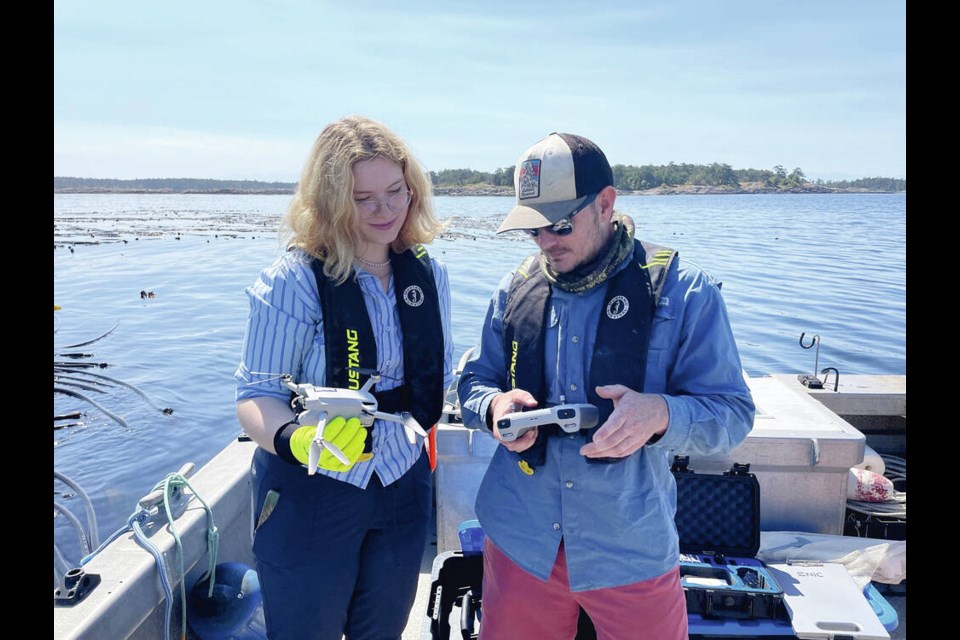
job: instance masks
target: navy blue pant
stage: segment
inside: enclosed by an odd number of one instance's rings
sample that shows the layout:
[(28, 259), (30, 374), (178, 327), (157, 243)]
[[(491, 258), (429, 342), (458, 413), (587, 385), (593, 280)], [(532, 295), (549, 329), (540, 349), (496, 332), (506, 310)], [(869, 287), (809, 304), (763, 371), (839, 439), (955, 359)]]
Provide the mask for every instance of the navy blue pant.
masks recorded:
[(365, 490), (320, 474), (309, 476), (301, 465), (292, 465), (258, 448), (253, 457), (254, 522), (259, 518), (268, 490), (279, 492), (275, 508), (255, 531), (253, 550), (262, 591), (268, 637), (272, 640), (341, 640), (399, 640), (412, 609), (432, 510), (432, 478), (426, 454), (421, 456), (411, 469), (396, 482), (384, 488), (375, 473)]

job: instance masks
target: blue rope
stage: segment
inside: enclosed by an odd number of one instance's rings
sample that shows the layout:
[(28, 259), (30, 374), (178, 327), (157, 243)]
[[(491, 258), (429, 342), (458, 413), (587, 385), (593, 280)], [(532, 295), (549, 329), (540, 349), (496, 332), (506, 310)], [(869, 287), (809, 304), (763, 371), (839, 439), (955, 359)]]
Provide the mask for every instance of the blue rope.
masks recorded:
[(141, 507), (128, 518), (126, 525), (107, 538), (96, 550), (81, 559), (81, 565), (85, 565), (113, 541), (128, 531), (132, 531), (139, 543), (147, 549), (154, 558), (157, 565), (165, 597), (165, 625), (164, 638), (170, 638), (170, 624), (172, 613), (173, 594), (161, 552), (149, 539), (143, 530), (142, 525), (149, 521), (151, 516), (149, 512)]
[[(206, 511), (208, 527), (206, 536), (209, 560), (209, 567), (206, 575), (210, 575), (208, 597), (212, 597), (214, 588), (219, 537), (211, 509), (193, 489), (185, 477), (177, 473), (170, 473), (160, 482), (155, 485), (153, 490), (163, 489), (163, 506), (170, 530), (175, 540), (178, 552), (182, 613), (181, 640), (185, 639), (187, 622), (185, 575), (182, 545), (179, 535), (174, 525), (174, 519), (170, 507), (173, 488), (186, 486), (200, 502)], [(128, 531), (132, 531), (140, 544), (148, 550), (155, 559), (165, 596), (165, 622), (164, 637), (169, 639), (173, 602), (173, 592), (161, 551), (149, 539), (141, 527), (151, 519), (151, 513), (138, 505), (137, 509), (128, 519), (126, 525), (111, 535), (94, 551), (81, 559), (81, 566), (86, 564), (112, 542)]]
[[(85, 565), (97, 555), (113, 541), (120, 537), (125, 532), (133, 530), (133, 525), (135, 522), (141, 524), (146, 522), (150, 517), (149, 511), (140, 508), (128, 518), (126, 526), (122, 527), (112, 534), (96, 549), (81, 559), (79, 564)], [(148, 540), (146, 544), (150, 544)]]
[(172, 590), (163, 559), (162, 555), (157, 547), (149, 541), (146, 535), (141, 528), (141, 522), (134, 520), (132, 526), (137, 539), (153, 556), (157, 565), (161, 581), (165, 596), (165, 609), (164, 638), (170, 638), (170, 626), (172, 617), (173, 595)]

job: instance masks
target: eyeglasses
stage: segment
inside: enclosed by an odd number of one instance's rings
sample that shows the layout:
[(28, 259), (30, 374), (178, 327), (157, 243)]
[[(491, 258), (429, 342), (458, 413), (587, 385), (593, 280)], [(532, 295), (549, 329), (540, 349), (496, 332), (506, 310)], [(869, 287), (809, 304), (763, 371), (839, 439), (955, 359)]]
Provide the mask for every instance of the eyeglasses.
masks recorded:
[(386, 199), (382, 201), (367, 197), (356, 199), (353, 200), (359, 212), (366, 214), (374, 214), (379, 210), (381, 205), (383, 205), (392, 212), (396, 213), (407, 206), (411, 202), (412, 196), (412, 191), (408, 189), (399, 189), (395, 191), (388, 193)]
[(546, 232), (561, 237), (569, 235), (573, 230), (573, 226), (571, 221), (575, 215), (589, 206), (595, 201), (597, 193), (589, 197), (576, 209), (566, 217), (552, 225), (533, 229), (524, 229), (522, 230), (532, 238), (537, 238), (541, 232)]

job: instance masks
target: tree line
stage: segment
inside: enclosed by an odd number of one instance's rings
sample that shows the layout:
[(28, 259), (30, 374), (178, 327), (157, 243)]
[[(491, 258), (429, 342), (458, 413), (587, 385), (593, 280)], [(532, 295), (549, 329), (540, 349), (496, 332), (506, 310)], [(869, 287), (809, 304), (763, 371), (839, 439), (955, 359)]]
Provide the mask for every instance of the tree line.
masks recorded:
[[(640, 191), (662, 187), (673, 187), (687, 185), (700, 185), (714, 187), (737, 187), (745, 183), (758, 183), (777, 190), (802, 189), (812, 185), (832, 189), (861, 189), (883, 192), (906, 191), (906, 179), (876, 177), (839, 181), (808, 180), (799, 166), (788, 173), (783, 166), (777, 165), (771, 170), (745, 169), (733, 169), (730, 165), (719, 163), (704, 165), (671, 162), (666, 165), (613, 165), (614, 183), (617, 189), (623, 191)], [(255, 181), (178, 178), (135, 179), (131, 180), (60, 177), (54, 176), (54, 193), (152, 192), (163, 193), (249, 193), (282, 194), (293, 193), (297, 183)], [(469, 169), (449, 169), (429, 172), (434, 187), (513, 187), (514, 165), (486, 172)]]
[[(876, 191), (887, 191), (894, 192), (906, 190), (906, 179), (876, 177), (839, 181), (808, 180), (799, 166), (788, 173), (783, 166), (777, 165), (771, 170), (745, 169), (733, 169), (729, 164), (715, 163), (704, 165), (671, 163), (664, 165), (646, 165), (638, 166), (617, 164), (612, 166), (615, 188), (624, 191), (640, 191), (665, 186), (699, 185), (717, 187), (737, 187), (745, 183), (760, 183), (764, 186), (776, 189), (799, 189), (809, 185), (839, 189), (861, 188)], [(514, 166), (497, 169), (493, 172), (483, 172), (470, 169), (450, 169), (437, 172), (431, 170), (430, 175), (435, 186), (513, 186)]]

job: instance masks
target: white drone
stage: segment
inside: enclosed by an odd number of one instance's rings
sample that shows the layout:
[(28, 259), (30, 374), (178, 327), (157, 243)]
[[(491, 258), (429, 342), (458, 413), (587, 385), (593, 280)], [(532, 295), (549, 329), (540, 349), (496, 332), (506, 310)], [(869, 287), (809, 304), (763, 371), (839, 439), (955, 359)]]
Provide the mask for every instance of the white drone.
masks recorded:
[(416, 444), (416, 434), (427, 438), (427, 434), (410, 412), (392, 414), (378, 411), (378, 401), (370, 390), (374, 384), (381, 379), (379, 372), (373, 371), (363, 387), (358, 390), (315, 386), (311, 384), (298, 384), (293, 382), (291, 374), (281, 375), (281, 382), (296, 395), (291, 404), (298, 412), (298, 423), (305, 425), (317, 425), (316, 435), (311, 443), (309, 451), (308, 474), (313, 475), (316, 471), (321, 452), (325, 448), (343, 464), (350, 464), (349, 459), (337, 446), (323, 438), (323, 432), (328, 417), (342, 416), (347, 420), (357, 416), (363, 427), (368, 428), (378, 419), (398, 423), (404, 426), (407, 438), (411, 445)]

